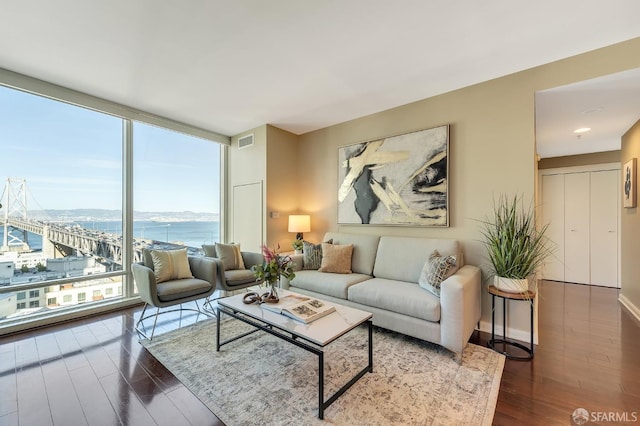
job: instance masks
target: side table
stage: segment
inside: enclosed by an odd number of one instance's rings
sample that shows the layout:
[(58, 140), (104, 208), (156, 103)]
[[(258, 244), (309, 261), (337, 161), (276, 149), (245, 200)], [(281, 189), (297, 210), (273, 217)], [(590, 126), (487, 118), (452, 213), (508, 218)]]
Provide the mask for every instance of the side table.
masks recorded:
[[(533, 302), (536, 296), (534, 291), (529, 290), (525, 293), (513, 293), (501, 291), (491, 284), (487, 289), (492, 297), (492, 329), (491, 338), (486, 345), (492, 349), (503, 354), (508, 358), (518, 360), (529, 360), (533, 358), (534, 354), (534, 311)], [(506, 338), (506, 300), (509, 300), (524, 301), (530, 304), (530, 348), (520, 343)], [(495, 332), (495, 300), (496, 296), (502, 298), (503, 304), (503, 335), (501, 339), (496, 339)], [(519, 348), (528, 354), (523, 356), (510, 354), (506, 350), (507, 345)], [(503, 352), (496, 349), (495, 344), (503, 344)]]

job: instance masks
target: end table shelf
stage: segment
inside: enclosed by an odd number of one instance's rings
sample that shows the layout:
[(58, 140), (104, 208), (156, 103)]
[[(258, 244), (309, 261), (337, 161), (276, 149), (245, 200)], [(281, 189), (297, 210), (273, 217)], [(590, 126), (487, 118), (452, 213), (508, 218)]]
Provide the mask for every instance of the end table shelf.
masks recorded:
[[(534, 312), (533, 301), (536, 296), (536, 292), (529, 290), (524, 293), (513, 293), (502, 291), (490, 284), (488, 291), (492, 297), (492, 327), (491, 338), (486, 345), (492, 349), (503, 354), (508, 358), (518, 360), (531, 360), (534, 355)], [(530, 304), (530, 348), (506, 337), (506, 300), (524, 301)], [(496, 339), (495, 332), (495, 297), (499, 297), (503, 299), (503, 334), (502, 338)], [(514, 355), (506, 351), (506, 345), (515, 347), (524, 351), (528, 355)], [(503, 351), (496, 349), (495, 344), (503, 344)]]

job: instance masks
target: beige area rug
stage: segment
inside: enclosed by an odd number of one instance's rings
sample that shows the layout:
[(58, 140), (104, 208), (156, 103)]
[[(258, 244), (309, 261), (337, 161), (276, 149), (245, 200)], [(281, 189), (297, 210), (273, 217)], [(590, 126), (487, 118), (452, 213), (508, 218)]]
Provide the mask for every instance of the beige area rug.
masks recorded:
[[(323, 423), (318, 417), (318, 356), (261, 331), (221, 347), (220, 353), (215, 350), (215, 319), (202, 322), (155, 337), (152, 342), (142, 341), (144, 346), (227, 425), (314, 425)], [(465, 348), (462, 365), (458, 364), (451, 353), (441, 347), (382, 329), (374, 328), (374, 372), (366, 374), (325, 411), (324, 423), (342, 425), (490, 425), (494, 414), (505, 357), (486, 348), (470, 344)], [(367, 329), (361, 326), (325, 348), (325, 399), (367, 365)], [(242, 322), (226, 318), (221, 325), (224, 339), (251, 328)]]

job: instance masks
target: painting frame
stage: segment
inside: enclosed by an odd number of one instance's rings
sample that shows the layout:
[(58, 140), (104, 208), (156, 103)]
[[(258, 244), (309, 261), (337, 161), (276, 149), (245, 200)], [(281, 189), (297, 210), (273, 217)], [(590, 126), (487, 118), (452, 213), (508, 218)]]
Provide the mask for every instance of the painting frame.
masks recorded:
[(623, 164), (622, 173), (622, 188), (623, 208), (637, 208), (637, 158), (633, 158)]
[(338, 224), (345, 225), (400, 226), (425, 227), (450, 227), (450, 189), (449, 178), (450, 124), (370, 140), (338, 147)]

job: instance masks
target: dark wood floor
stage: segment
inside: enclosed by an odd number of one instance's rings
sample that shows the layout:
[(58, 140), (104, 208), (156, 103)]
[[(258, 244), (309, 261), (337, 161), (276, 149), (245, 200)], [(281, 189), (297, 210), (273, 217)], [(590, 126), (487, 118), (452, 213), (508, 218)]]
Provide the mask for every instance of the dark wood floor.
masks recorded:
[[(0, 425), (137, 425), (218, 425), (222, 423), (167, 370), (138, 343), (133, 327), (141, 308), (129, 309), (7, 337), (0, 338)], [(618, 305), (616, 289), (549, 282), (542, 282), (540, 290), (540, 342), (532, 362), (506, 360), (494, 423), (500, 425), (529, 424), (572, 424), (571, 415), (576, 408), (606, 412), (640, 412), (640, 326)], [(180, 326), (177, 315), (165, 314), (157, 332), (165, 332)], [(476, 332), (471, 341), (485, 345), (489, 335)], [(182, 325), (195, 321), (195, 314), (182, 317)]]

